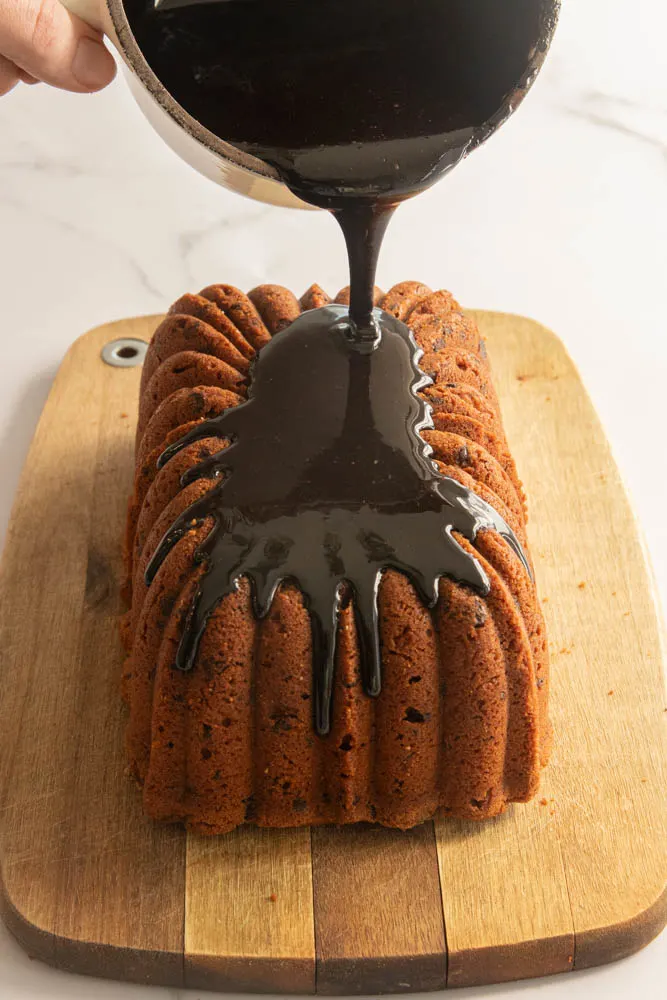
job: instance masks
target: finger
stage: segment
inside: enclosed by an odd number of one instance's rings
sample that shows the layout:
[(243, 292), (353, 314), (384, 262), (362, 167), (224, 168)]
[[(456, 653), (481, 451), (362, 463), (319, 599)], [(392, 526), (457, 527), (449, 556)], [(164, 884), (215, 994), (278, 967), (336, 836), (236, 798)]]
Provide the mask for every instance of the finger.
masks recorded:
[(24, 70), (18, 69), (18, 72), (20, 81), (26, 84), (31, 85), (37, 84), (43, 81), (41, 81), (27, 73)]
[(113, 58), (104, 45), (100, 34), (75, 15), (70, 14), (58, 0), (0, 0), (0, 53), (31, 76), (58, 87), (80, 92), (88, 92), (99, 89), (109, 83), (115, 74), (115, 64)]
[(19, 81), (19, 71), (15, 65), (1, 55), (0, 56), (0, 96), (5, 95), (13, 89)]

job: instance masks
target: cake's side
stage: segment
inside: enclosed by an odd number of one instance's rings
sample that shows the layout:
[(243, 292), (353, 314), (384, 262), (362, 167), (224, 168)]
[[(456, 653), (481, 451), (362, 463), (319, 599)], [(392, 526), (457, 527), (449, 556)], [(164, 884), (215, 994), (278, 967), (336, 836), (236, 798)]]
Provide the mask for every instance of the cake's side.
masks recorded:
[[(508, 802), (528, 800), (535, 792), (550, 743), (546, 638), (534, 586), (515, 555), (495, 533), (481, 532), (473, 548), (492, 583), (487, 599), (445, 578), (435, 612), (425, 609), (405, 576), (387, 571), (379, 591), (384, 685), (379, 699), (367, 698), (362, 688), (354, 613), (349, 604), (341, 613), (332, 732), (324, 739), (313, 732), (310, 622), (299, 591), (283, 584), (265, 621), (255, 620), (246, 583), (224, 600), (209, 622), (194, 671), (186, 675), (172, 666), (185, 615), (202, 570), (192, 558), (211, 525), (193, 526), (166, 559), (149, 589), (143, 580), (147, 562), (176, 516), (215, 484), (208, 478), (181, 488), (181, 474), (224, 445), (218, 437), (195, 442), (157, 472), (156, 462), (164, 448), (202, 420), (215, 416), (246, 398), (250, 363), (256, 351), (303, 310), (326, 304), (330, 299), (314, 285), (299, 302), (287, 289), (264, 285), (247, 296), (228, 286), (215, 286), (179, 300), (154, 335), (144, 368), (138, 429), (135, 493), (130, 505), (126, 542), (128, 612), (123, 629), (128, 652), (123, 691), (130, 710), (127, 741), (132, 771), (143, 786), (145, 808), (155, 818), (182, 820), (205, 832), (221, 832), (247, 821), (269, 826), (373, 820), (392, 826), (408, 827), (441, 811), (458, 817), (483, 818), (499, 813)], [(424, 355), (419, 365), (434, 381), (424, 392), (432, 408), (434, 429), (424, 432), (442, 472), (471, 488), (502, 515), (525, 547), (525, 511), (521, 486), (506, 442), (483, 342), (474, 324), (449, 294), (408, 281), (377, 297), (379, 306), (409, 324)]]

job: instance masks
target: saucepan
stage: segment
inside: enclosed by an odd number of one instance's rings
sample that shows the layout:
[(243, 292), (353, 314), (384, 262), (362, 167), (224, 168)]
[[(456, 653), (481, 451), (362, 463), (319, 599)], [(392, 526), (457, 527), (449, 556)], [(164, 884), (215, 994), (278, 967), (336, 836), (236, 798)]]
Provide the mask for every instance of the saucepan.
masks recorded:
[[(213, 134), (190, 115), (176, 102), (151, 69), (138, 46), (128, 22), (122, 0), (60, 0), (68, 9), (105, 33), (116, 47), (128, 71), (127, 78), (135, 99), (152, 126), (178, 155), (205, 176), (236, 192), (266, 203), (289, 207), (309, 208), (282, 182), (274, 168)], [(552, 0), (553, 16), (540, 43), (540, 49), (529, 54), (525, 76), (515, 91), (507, 95), (500, 111), (480, 130), (468, 151), (478, 145), (497, 129), (516, 108), (539, 72), (556, 24), (560, 0)], [(170, 9), (187, 6), (193, 3), (222, 2), (227, 0), (147, 0), (159, 8)]]

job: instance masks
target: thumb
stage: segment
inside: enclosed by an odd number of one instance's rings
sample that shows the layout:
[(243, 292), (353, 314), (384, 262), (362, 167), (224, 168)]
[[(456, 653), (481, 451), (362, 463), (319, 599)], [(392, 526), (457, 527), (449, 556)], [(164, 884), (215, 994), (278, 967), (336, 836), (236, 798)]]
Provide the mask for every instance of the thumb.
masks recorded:
[(79, 18), (69, 13), (58, 0), (0, 0), (0, 54), (13, 63), (28, 75), (57, 87), (79, 92), (88, 92), (100, 89), (108, 84), (115, 75), (114, 59), (104, 45), (101, 35)]

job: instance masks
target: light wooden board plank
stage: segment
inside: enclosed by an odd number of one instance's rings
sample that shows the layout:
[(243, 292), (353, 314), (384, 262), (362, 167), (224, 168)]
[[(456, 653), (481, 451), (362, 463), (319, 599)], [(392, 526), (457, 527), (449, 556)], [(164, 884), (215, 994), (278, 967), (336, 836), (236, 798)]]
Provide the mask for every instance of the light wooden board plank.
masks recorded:
[(267, 992), (311, 993), (315, 991), (315, 954), (310, 833), (308, 828), (292, 830), (262, 830), (254, 828), (242, 828), (225, 837), (210, 838), (188, 834), (186, 902), (186, 983), (189, 987)]
[(122, 751), (124, 716), (117, 697), (121, 658), (117, 637), (119, 545), (131, 469), (138, 372), (105, 367), (98, 358), (101, 345), (118, 336), (150, 337), (155, 317), (104, 326), (76, 342), (62, 366), (38, 429), (20, 486), (3, 562), (1, 599), (0, 856), (4, 918), (31, 953), (60, 966), (103, 975), (202, 988), (324, 993), (437, 988), (443, 984), (460, 985), (539, 975), (612, 960), (639, 948), (667, 921), (667, 830), (665, 720), (660, 629), (637, 529), (595, 414), (565, 351), (554, 336), (528, 320), (480, 312), (477, 317), (487, 336), (510, 440), (531, 501), (531, 537), (553, 650), (553, 715), (558, 737), (539, 800), (484, 825), (438, 822), (405, 835), (371, 828), (313, 830), (289, 832), (245, 830), (212, 841), (143, 820), (139, 796), (124, 774)]
[[(16, 913), (10, 910), (26, 939), (38, 936), (47, 960), (55, 961), (57, 902), (63, 861), (69, 849), (62, 833), (68, 805), (73, 740), (79, 708), (83, 667), (80, 656), (81, 612), (84, 597), (94, 474), (94, 456), (100, 417), (100, 402), (96, 386), (73, 350), (66, 357), (33, 441), (30, 460), (22, 476), (7, 541), (3, 569), (2, 606), (2, 731), (6, 736), (0, 760), (3, 773), (2, 874), (7, 900), (17, 902)], [(76, 397), (87, 421), (56, 419), (56, 414), (71, 409), (68, 398)], [(63, 529), (63, 525), (77, 525), (77, 531)]]
[[(117, 635), (121, 604), (118, 591), (121, 572), (118, 527), (123, 522), (132, 475), (133, 418), (126, 402), (138, 392), (139, 371), (113, 369), (99, 363), (99, 348), (110, 338), (103, 332), (75, 342), (64, 362), (40, 422), (16, 503), (22, 517), (11, 520), (14, 534), (6, 553), (20, 560), (10, 586), (3, 586), (3, 653), (7, 655), (7, 632), (23, 623), (14, 641), (15, 658), (6, 679), (26, 680), (24, 700), (2, 827), (16, 834), (2, 854), (4, 889), (9, 900), (30, 886), (30, 908), (22, 904), (17, 932), (28, 939), (48, 933), (52, 961), (62, 967), (149, 981), (158, 971), (164, 981), (178, 985), (182, 980), (185, 838), (181, 831), (153, 826), (136, 810), (136, 794), (122, 769), (122, 731), (118, 712), (120, 647)], [(117, 325), (115, 336), (139, 336), (144, 325), (128, 322)], [(30, 798), (19, 792), (22, 782), (33, 791)]]
[[(487, 325), (509, 439), (516, 451), (534, 513), (529, 532), (547, 619), (553, 661), (552, 716), (557, 736), (553, 762), (547, 773), (544, 789), (561, 846), (575, 933), (574, 967), (582, 968), (632, 952), (653, 937), (656, 923), (667, 921), (667, 763), (662, 631), (655, 590), (631, 507), (597, 415), (564, 348), (555, 336), (547, 332), (537, 341), (532, 322), (516, 318), (510, 324), (496, 316)], [(495, 365), (499, 345), (508, 363)], [(558, 462), (545, 462), (539, 453), (558, 456)]]
[[(125, 516), (133, 469), (128, 459), (134, 444), (134, 423), (125, 407), (129, 389), (138, 393), (139, 369), (101, 369), (85, 342), (75, 345), (82, 353), (75, 363), (79, 369), (94, 367), (88, 378), (96, 383), (101, 415), (95, 450), (87, 457), (94, 467), (85, 586), (81, 616), (81, 692), (72, 762), (86, 762), (72, 769), (69, 798), (61, 830), (67, 848), (62, 867), (56, 935), (56, 960), (59, 965), (94, 973), (107, 964), (131, 979), (151, 981), (159, 970), (164, 980), (176, 986), (183, 983), (183, 946), (185, 859), (186, 836), (179, 828), (153, 825), (136, 808), (136, 791), (116, 762), (123, 757), (123, 729), (118, 725), (119, 665), (122, 657), (117, 621), (124, 609), (119, 592), (123, 571), (117, 528)], [(142, 327), (128, 321), (119, 333), (126, 337), (141, 336)], [(106, 949), (90, 951), (89, 942), (105, 940)]]
[(564, 972), (572, 968), (574, 948), (574, 931), (558, 835), (548, 808), (532, 803), (484, 824), (458, 821), (435, 822), (448, 948), (448, 986), (469, 986)]

